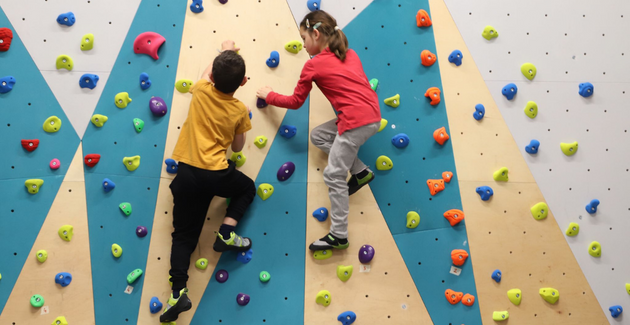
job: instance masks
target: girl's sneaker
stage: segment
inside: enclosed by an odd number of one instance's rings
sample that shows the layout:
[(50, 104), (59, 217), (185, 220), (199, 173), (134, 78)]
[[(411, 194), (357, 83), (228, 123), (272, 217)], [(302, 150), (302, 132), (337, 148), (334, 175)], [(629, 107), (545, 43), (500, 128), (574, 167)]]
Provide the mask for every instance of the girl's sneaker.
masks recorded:
[(349, 247), (349, 243), (347, 239), (341, 239), (334, 237), (331, 233), (314, 242), (309, 246), (309, 250), (315, 251), (322, 250), (326, 250), (334, 248), (337, 249), (345, 249)]
[(186, 311), (190, 310), (192, 306), (191, 302), (187, 295), (189, 289), (185, 288), (180, 290), (180, 294), (178, 298), (174, 299), (172, 293), (168, 300), (164, 311), (160, 317), (160, 322), (165, 323), (173, 322), (178, 319), (179, 314)]
[(348, 182), (349, 196), (355, 193), (374, 179), (374, 173), (370, 169), (366, 169), (358, 174), (351, 175), (350, 179)]
[(242, 251), (246, 251), (250, 249), (252, 245), (251, 239), (246, 237), (242, 237), (238, 235), (234, 232), (230, 232), (231, 237), (225, 240), (220, 233), (216, 233), (217, 237), (213, 246), (213, 249), (217, 252), (222, 252), (230, 250)]

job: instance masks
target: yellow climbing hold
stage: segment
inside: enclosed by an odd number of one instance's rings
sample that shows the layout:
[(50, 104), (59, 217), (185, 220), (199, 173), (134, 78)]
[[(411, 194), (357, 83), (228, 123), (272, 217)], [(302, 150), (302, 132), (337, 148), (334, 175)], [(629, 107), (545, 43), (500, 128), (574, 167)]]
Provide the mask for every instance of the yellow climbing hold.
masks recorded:
[(595, 241), (593, 241), (589, 246), (589, 254), (594, 257), (601, 257), (601, 246), (599, 242)]
[(575, 223), (576, 222), (571, 222), (568, 227), (565, 233), (566, 233), (567, 236), (576, 236), (579, 232), (579, 224)]
[(376, 165), (377, 170), (391, 170), (393, 167), (393, 163), (391, 159), (389, 157), (382, 155), (377, 158)]
[(524, 111), (525, 115), (532, 119), (536, 117), (538, 112), (538, 108), (537, 103), (536, 103), (532, 101), (528, 101), (524, 109)]
[(71, 240), (73, 236), (73, 226), (69, 225), (65, 225), (61, 227), (60, 227), (58, 231), (59, 236), (65, 241), (71, 241)]
[(406, 227), (411, 229), (415, 228), (419, 225), (420, 219), (420, 217), (418, 213), (414, 211), (409, 211), (407, 214), (406, 219), (407, 217), (407, 222)]
[(397, 95), (385, 99), (384, 102), (387, 105), (395, 108), (399, 106), (400, 102), (400, 96), (399, 94), (395, 94)]
[(332, 257), (333, 253), (333, 251), (331, 250), (317, 250), (319, 251), (314, 251), (313, 256), (315, 259), (320, 260), (324, 260), (329, 258)]
[(246, 161), (247, 158), (245, 156), (242, 152), (233, 152), (230, 158), (231, 161), (235, 162), (236, 166), (236, 167), (240, 167), (244, 165)]
[(509, 314), (508, 311), (494, 311), (492, 316), (494, 321), (504, 321), (508, 319), (509, 318)]
[(485, 27), (482, 33), (482, 35), (486, 40), (490, 40), (499, 36), (499, 34), (494, 27), (493, 27), (489, 25)]
[(65, 69), (69, 71), (73, 70), (73, 62), (72, 58), (67, 55), (61, 55), (57, 57), (56, 62), (56, 69)]
[(289, 51), (289, 52), (297, 54), (298, 52), (302, 50), (303, 44), (302, 46), (302, 42), (295, 40), (293, 41), (291, 41), (285, 44), (285, 50)]
[(352, 265), (348, 266), (338, 265), (337, 268), (337, 275), (340, 280), (344, 282), (348, 280), (349, 280), (352, 275), (353, 271), (353, 267)]
[(508, 181), (508, 169), (505, 167), (503, 167), (493, 173), (493, 177), (495, 181)]
[(175, 86), (177, 90), (181, 93), (188, 93), (193, 84), (193, 81), (189, 79), (181, 79), (177, 81), (176, 80)]
[(571, 143), (562, 143), (560, 144), (562, 152), (566, 155), (568, 156), (572, 156), (573, 155), (577, 152), (578, 148), (578, 141)]
[(329, 291), (325, 290), (321, 290), (317, 295), (316, 298), (316, 303), (325, 306), (325, 307), (330, 305), (331, 301), (331, 295)]
[(627, 292), (630, 296), (630, 283), (626, 283), (625, 286)]
[(533, 80), (536, 75), (537, 71), (536, 67), (531, 63), (524, 63), (521, 67), (521, 71), (524, 76), (529, 80)]
[(84, 51), (90, 50), (93, 49), (94, 43), (94, 36), (92, 33), (88, 33), (82, 37), (81, 46), (81, 50)]
[(50, 116), (50, 117), (46, 119), (43, 125), (43, 130), (48, 133), (54, 133), (60, 130), (60, 128), (62, 124), (61, 120), (56, 116)]
[(118, 258), (122, 255), (123, 251), (123, 250), (119, 244), (114, 243), (111, 248), (112, 253), (114, 257)]
[(257, 147), (261, 149), (266, 146), (268, 139), (267, 137), (263, 136), (257, 136), (255, 139), (254, 143)]
[(96, 114), (92, 116), (91, 121), (95, 126), (100, 128), (101, 127), (103, 126), (106, 121), (107, 123), (108, 117), (100, 114)]
[(52, 325), (68, 325), (68, 323), (65, 317), (64, 316), (60, 316), (56, 318), (55, 319), (51, 324)]
[(40, 179), (29, 179), (25, 181), (25, 186), (30, 194), (37, 194), (40, 188), (44, 183), (44, 180)]
[(560, 296), (559, 291), (553, 288), (541, 288), (539, 291), (540, 296), (546, 301), (550, 303), (550, 304), (554, 304), (558, 301)]
[(379, 126), (378, 132), (380, 132), (387, 126), (388, 122), (386, 119), (381, 119), (380, 128)]
[(545, 202), (539, 202), (530, 209), (532, 215), (536, 220), (540, 220), (545, 219), (548, 215), (549, 208)]
[(257, 190), (257, 194), (263, 201), (268, 199), (273, 193), (274, 192), (274, 188), (271, 184), (265, 183), (259, 185)]
[(520, 305), (522, 297), (522, 293), (520, 289), (516, 288), (514, 289), (512, 289), (507, 292), (508, 298), (514, 305)]
[(128, 170), (131, 171), (135, 171), (139, 166), (141, 157), (138, 155), (130, 157), (124, 157), (123, 159), (123, 163)]
[(125, 108), (132, 100), (127, 92), (121, 92), (116, 95), (115, 96), (115, 105), (119, 108)]

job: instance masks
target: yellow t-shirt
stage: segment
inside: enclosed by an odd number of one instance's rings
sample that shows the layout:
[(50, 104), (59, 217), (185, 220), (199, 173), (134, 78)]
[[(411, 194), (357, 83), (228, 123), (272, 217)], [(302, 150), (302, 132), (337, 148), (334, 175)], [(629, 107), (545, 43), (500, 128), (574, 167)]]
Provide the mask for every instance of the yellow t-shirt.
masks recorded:
[(222, 170), (228, 168), (228, 163), (226, 157), (226, 152), (233, 142), (235, 134), (241, 134), (251, 129), (251, 125), (247, 108), (242, 102), (230, 95), (225, 94), (216, 89), (213, 84), (203, 78), (191, 87), (192, 98), (187, 118), (183, 126), (172, 155), (173, 159), (198, 168), (209, 170)]

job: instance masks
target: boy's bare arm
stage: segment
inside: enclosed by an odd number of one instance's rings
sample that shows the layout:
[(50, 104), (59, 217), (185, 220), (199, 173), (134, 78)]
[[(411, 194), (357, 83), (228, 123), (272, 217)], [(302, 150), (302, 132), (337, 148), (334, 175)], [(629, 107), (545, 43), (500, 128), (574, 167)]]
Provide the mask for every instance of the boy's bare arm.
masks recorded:
[[(238, 51), (241, 49), (236, 47), (234, 41), (230, 40), (227, 40), (221, 43), (221, 49), (220, 53), (227, 50)], [(213, 66), (212, 61), (207, 68), (204, 71), (202, 75), (202, 79), (204, 79), (209, 82), (211, 82), (211, 78), (210, 77), (212, 70)]]
[(232, 143), (232, 145), (231, 147), (233, 152), (238, 152), (242, 151), (245, 144), (246, 138), (246, 134), (244, 133), (240, 134), (236, 134)]

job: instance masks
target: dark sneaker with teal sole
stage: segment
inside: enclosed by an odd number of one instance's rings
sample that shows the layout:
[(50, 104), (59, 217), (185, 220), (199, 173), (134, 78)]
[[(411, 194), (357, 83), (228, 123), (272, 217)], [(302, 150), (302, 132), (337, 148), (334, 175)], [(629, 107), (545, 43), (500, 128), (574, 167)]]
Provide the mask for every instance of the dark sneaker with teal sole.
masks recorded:
[(367, 171), (368, 171), (367, 175), (362, 178), (359, 178), (358, 174), (352, 175), (351, 176), (349, 182), (348, 180), (349, 195), (351, 195), (355, 193), (374, 179), (375, 175), (372, 171), (368, 169)]
[(252, 245), (250, 238), (238, 236), (235, 232), (230, 232), (231, 237), (225, 240), (220, 233), (217, 233), (217, 237), (213, 246), (213, 249), (217, 252), (222, 252), (230, 250), (239, 251), (246, 251), (250, 249)]
[(335, 249), (345, 249), (349, 247), (349, 242), (345, 239), (339, 239), (333, 236), (329, 232), (329, 234), (318, 240), (314, 242), (309, 246), (309, 250), (315, 251), (322, 250), (326, 250), (334, 248)]
[(164, 311), (160, 317), (160, 322), (165, 323), (173, 322), (177, 320), (180, 313), (190, 310), (192, 306), (191, 302), (187, 295), (189, 289), (185, 288), (180, 291), (180, 298), (174, 299), (172, 293), (166, 304)]

